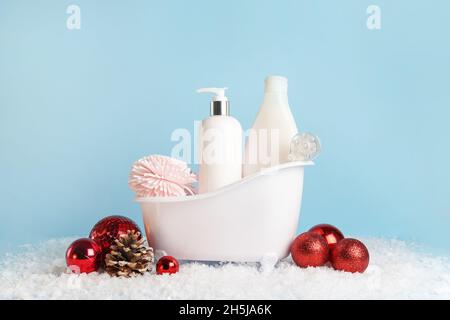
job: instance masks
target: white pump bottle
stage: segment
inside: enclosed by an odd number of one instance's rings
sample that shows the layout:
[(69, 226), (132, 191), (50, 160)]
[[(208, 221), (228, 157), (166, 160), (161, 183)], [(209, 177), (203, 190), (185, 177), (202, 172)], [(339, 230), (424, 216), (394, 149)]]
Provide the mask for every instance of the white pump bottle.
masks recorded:
[(204, 193), (212, 191), (241, 179), (242, 177), (242, 128), (239, 121), (229, 115), (229, 102), (225, 94), (226, 88), (203, 88), (196, 91), (200, 93), (210, 93), (214, 94), (210, 107), (210, 116), (202, 121), (200, 125), (199, 132), (199, 193)]

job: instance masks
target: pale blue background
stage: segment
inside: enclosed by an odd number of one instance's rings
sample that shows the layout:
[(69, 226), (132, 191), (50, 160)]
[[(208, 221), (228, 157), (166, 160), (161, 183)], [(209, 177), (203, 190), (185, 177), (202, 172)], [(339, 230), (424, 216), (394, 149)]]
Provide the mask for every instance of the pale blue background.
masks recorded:
[[(204, 86), (228, 86), (233, 115), (247, 128), (251, 125), (261, 101), (264, 76), (279, 73), (289, 78), (291, 106), (300, 129), (318, 134), (323, 141), (323, 151), (315, 167), (307, 169), (300, 231), (320, 222), (336, 224), (348, 235), (393, 237), (423, 244), (438, 252), (450, 253), (450, 176), (449, 19), (450, 1), (313, 0), (233, 1), (36, 1), (0, 0), (0, 215), (0, 252), (10, 251), (20, 244), (41, 241), (48, 238), (87, 234), (97, 220), (109, 214), (124, 214), (141, 222), (139, 209), (127, 184), (130, 165), (141, 156), (156, 153), (169, 154), (174, 143), (169, 140), (172, 130), (179, 127), (193, 128), (193, 122), (208, 115), (208, 98), (195, 93), (195, 89)], [(382, 30), (375, 31), (366, 29), (366, 9), (369, 4), (378, 4), (382, 11)], [(71, 31), (66, 28), (66, 8), (70, 3), (81, 6), (81, 30)]]

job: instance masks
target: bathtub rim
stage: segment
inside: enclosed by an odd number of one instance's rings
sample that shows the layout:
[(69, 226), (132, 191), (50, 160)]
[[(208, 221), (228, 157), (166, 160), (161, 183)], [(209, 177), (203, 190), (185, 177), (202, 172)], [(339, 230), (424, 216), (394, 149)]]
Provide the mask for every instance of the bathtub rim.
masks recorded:
[(166, 197), (137, 197), (133, 200), (136, 202), (142, 203), (170, 203), (179, 202), (194, 201), (198, 200), (207, 199), (226, 192), (250, 181), (256, 179), (261, 176), (268, 175), (272, 174), (278, 171), (294, 167), (302, 167), (315, 165), (313, 161), (293, 161), (284, 163), (274, 166), (263, 169), (256, 173), (243, 178), (240, 180), (228, 185), (211, 192), (200, 194), (182, 196)]

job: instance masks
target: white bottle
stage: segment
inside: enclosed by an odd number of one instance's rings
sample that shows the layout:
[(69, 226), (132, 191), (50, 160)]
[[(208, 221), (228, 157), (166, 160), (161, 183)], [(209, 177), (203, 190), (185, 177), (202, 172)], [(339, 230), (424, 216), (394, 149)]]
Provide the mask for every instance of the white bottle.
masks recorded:
[(255, 173), (264, 168), (288, 161), (289, 148), (292, 137), (298, 132), (297, 127), (289, 106), (287, 93), (288, 83), (287, 78), (279, 76), (268, 76), (265, 80), (264, 98), (261, 106), (251, 130), (249, 132), (246, 144), (243, 168), (243, 175), (246, 176)]
[(199, 132), (199, 142), (198, 146), (199, 150), (199, 193), (204, 193), (212, 191), (241, 179), (242, 177), (242, 128), (239, 122), (234, 118), (229, 115), (229, 103), (225, 93), (226, 88), (204, 88), (198, 90), (199, 93), (213, 93), (214, 96), (211, 102), (210, 111), (211, 116), (203, 120), (200, 125)]

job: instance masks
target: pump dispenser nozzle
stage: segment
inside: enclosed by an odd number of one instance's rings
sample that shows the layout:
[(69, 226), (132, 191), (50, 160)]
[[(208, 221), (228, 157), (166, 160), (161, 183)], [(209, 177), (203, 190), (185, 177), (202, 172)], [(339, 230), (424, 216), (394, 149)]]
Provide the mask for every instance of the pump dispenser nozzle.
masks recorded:
[(202, 88), (197, 90), (198, 93), (210, 93), (214, 94), (214, 95), (211, 102), (210, 111), (211, 116), (222, 115), (228, 116), (229, 114), (229, 102), (226, 96), (225, 97), (225, 92), (228, 88), (227, 87), (219, 88), (213, 87), (209, 87), (211, 88)]

